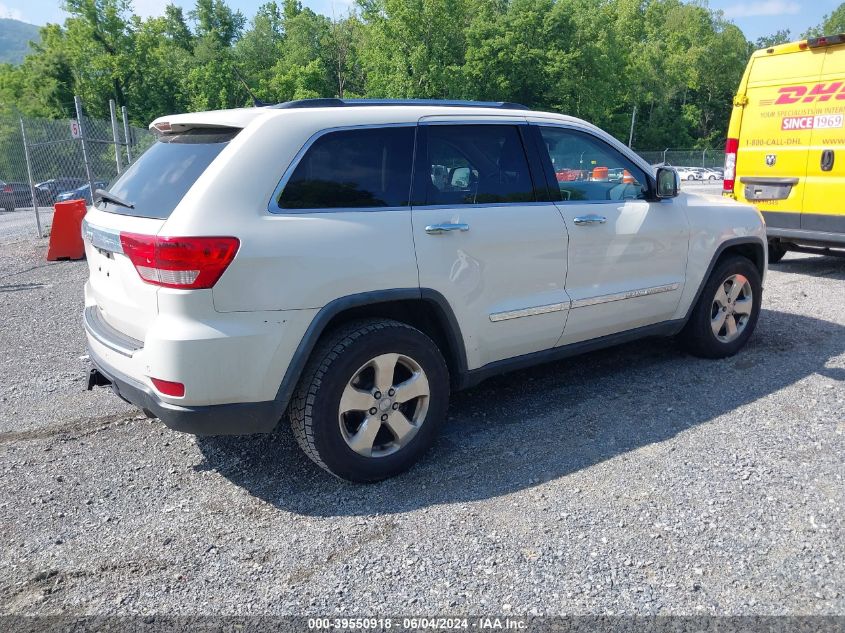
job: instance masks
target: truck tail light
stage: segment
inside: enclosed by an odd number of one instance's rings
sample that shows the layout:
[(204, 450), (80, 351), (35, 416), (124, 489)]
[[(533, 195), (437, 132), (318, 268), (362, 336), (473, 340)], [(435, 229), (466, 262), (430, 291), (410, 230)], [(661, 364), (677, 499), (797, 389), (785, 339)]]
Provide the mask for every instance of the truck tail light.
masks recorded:
[(168, 381), (151, 377), (150, 380), (159, 392), (165, 395), (173, 397), (183, 397), (185, 394), (185, 387), (183, 383)]
[(724, 177), (723, 188), (724, 193), (733, 193), (735, 186), (736, 166), (739, 141), (737, 138), (728, 138), (726, 142), (725, 151)]
[(120, 233), (120, 241), (124, 253), (130, 260), (141, 278), (148, 283), (168, 288), (187, 289), (205, 289), (212, 288), (223, 274), (234, 258), (239, 248), (239, 239), (232, 237), (163, 237), (130, 233)]

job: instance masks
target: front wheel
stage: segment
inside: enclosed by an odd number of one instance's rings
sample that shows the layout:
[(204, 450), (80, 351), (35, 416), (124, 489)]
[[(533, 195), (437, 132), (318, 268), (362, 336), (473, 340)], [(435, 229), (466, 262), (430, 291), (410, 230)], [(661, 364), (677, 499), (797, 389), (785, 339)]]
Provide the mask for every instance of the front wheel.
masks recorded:
[(290, 408), (290, 419), (293, 432), (302, 449), (317, 464), (337, 477), (356, 482), (373, 482), (393, 476), (411, 467), (431, 445), (448, 408), (449, 388), (448, 368), (436, 344), (422, 332), (408, 325), (389, 319), (355, 321), (330, 333), (317, 345), (298, 387)]
[(762, 288), (760, 274), (754, 264), (745, 257), (734, 255), (726, 258), (718, 264), (707, 281), (685, 327), (680, 336), (683, 346), (693, 355), (709, 358), (722, 358), (734, 355), (743, 347), (753, 333), (759, 314), (762, 296)]

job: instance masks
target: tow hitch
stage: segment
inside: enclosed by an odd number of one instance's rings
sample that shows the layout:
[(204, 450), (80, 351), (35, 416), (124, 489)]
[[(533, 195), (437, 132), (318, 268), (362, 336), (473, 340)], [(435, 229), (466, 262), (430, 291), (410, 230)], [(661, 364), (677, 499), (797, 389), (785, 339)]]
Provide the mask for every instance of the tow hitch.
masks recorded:
[(89, 370), (87, 389), (89, 392), (95, 387), (112, 387), (112, 381), (95, 368)]

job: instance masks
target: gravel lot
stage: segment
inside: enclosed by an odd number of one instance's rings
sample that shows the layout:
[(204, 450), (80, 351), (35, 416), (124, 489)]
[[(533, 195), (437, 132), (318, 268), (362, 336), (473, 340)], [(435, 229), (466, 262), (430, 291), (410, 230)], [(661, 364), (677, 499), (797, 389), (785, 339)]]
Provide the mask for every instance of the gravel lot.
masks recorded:
[(748, 348), (733, 359), (713, 362), (684, 356), (669, 341), (646, 341), (501, 377), (455, 396), (444, 434), (422, 464), (395, 480), (364, 487), (339, 482), (311, 464), (300, 452), (285, 425), (272, 437), (196, 439), (145, 419), (105, 390), (85, 393), (82, 376), (87, 368), (80, 318), (85, 262), (44, 262), (46, 240), (16, 239), (0, 248), (0, 529), (0, 614), (511, 614), (845, 614), (845, 412), (845, 259), (790, 255), (770, 272), (759, 327)]

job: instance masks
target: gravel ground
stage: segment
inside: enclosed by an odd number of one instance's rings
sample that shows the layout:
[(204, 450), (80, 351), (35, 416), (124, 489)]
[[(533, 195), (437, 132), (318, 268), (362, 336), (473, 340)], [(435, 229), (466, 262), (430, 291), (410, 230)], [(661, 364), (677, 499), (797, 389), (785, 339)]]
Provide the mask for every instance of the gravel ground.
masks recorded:
[(44, 263), (45, 241), (24, 240), (0, 248), (0, 454), (0, 614), (358, 614), (845, 614), (845, 481), (845, 260), (790, 255), (770, 272), (759, 327), (747, 349), (732, 359), (711, 362), (683, 356), (669, 341), (646, 341), (500, 377), (454, 397), (444, 434), (423, 462), (407, 474), (374, 486), (354, 486), (333, 479), (302, 456), (285, 425), (272, 437), (199, 439), (169, 431), (158, 422), (144, 419), (105, 390), (83, 392), (84, 342), (80, 322), (84, 262)]
[[(0, 210), (0, 244), (31, 239), (37, 235), (37, 226), (33, 208), (21, 208), (11, 212)], [(39, 212), (42, 230), (46, 231), (52, 222), (53, 208), (39, 208)]]

